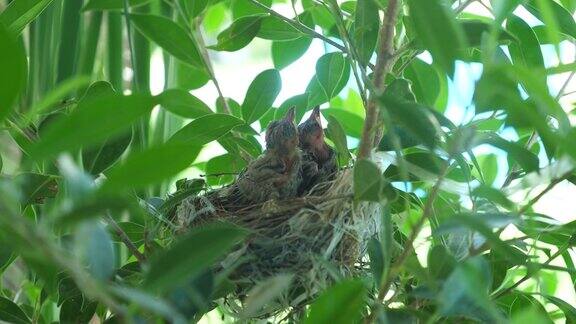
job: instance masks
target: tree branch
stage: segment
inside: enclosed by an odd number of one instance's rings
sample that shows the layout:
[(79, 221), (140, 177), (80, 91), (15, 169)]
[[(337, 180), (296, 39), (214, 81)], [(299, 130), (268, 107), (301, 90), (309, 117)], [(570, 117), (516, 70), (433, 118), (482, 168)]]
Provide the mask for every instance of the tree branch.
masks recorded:
[(387, 7), (383, 24), (379, 32), (380, 45), (377, 54), (377, 61), (374, 70), (374, 89), (376, 91), (371, 93), (367, 108), (366, 116), (359, 150), (358, 158), (366, 158), (369, 156), (374, 144), (374, 134), (376, 126), (378, 123), (379, 115), (378, 108), (376, 104), (377, 99), (383, 92), (385, 88), (383, 81), (385, 77), (390, 71), (394, 61), (394, 34), (398, 13), (401, 6), (400, 0), (390, 0)]
[(123, 229), (119, 226), (113, 218), (108, 215), (106, 218), (107, 223), (109, 224), (114, 231), (119, 237), (120, 239), (131, 253), (135, 256), (141, 266), (146, 262), (146, 258), (138, 249), (130, 239)]

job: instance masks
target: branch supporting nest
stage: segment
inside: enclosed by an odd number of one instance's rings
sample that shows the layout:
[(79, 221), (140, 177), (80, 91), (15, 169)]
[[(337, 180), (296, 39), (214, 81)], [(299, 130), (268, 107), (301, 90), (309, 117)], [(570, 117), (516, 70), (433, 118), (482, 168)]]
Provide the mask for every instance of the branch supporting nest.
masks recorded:
[(390, 0), (387, 7), (383, 24), (379, 32), (380, 45), (377, 54), (377, 61), (374, 70), (374, 89), (372, 89), (366, 110), (366, 116), (360, 145), (358, 158), (368, 158), (373, 147), (379, 140), (380, 134), (376, 134), (376, 127), (379, 125), (380, 115), (376, 101), (385, 89), (384, 80), (385, 76), (390, 72), (395, 60), (394, 51), (394, 32), (399, 10), (401, 6), (400, 0)]

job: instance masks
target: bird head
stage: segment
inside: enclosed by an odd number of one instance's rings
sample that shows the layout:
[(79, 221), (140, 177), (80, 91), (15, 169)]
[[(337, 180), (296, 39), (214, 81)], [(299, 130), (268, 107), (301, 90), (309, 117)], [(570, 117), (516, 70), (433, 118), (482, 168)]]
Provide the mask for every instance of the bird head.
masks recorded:
[(319, 106), (317, 106), (313, 109), (312, 113), (308, 119), (298, 127), (299, 136), (300, 144), (303, 149), (307, 149), (311, 148), (320, 147), (324, 145), (324, 133), (322, 125)]
[(283, 119), (270, 123), (267, 129), (265, 137), (266, 145), (266, 150), (274, 150), (279, 153), (288, 154), (295, 151), (298, 146), (298, 133), (294, 122), (295, 116), (295, 108), (293, 107), (288, 110), (286, 115)]

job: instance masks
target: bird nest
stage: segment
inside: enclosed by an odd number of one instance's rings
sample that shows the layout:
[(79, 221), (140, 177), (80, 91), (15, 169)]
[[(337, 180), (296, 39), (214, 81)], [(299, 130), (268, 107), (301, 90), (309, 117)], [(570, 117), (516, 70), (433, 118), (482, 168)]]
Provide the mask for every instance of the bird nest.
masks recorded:
[[(262, 204), (247, 206), (234, 206), (217, 197), (222, 194), (222, 189), (209, 192), (202, 196), (187, 197), (178, 207), (176, 213), (179, 231), (184, 231), (208, 222), (223, 221), (232, 223), (250, 230), (252, 235), (243, 244), (236, 247), (219, 265), (220, 270), (230, 273), (230, 278), (236, 285), (236, 290), (226, 298), (227, 305), (238, 311), (238, 302), (243, 300), (256, 283), (280, 274), (295, 274), (291, 286), (277, 305), (276, 311), (300, 307), (341, 276), (354, 275), (364, 270), (362, 259), (368, 242), (380, 229), (381, 212), (379, 204), (353, 201), (353, 175), (351, 169), (339, 171), (332, 181), (317, 184), (306, 196), (280, 201), (274, 211), (264, 211)], [(275, 313), (268, 308), (266, 316)]]

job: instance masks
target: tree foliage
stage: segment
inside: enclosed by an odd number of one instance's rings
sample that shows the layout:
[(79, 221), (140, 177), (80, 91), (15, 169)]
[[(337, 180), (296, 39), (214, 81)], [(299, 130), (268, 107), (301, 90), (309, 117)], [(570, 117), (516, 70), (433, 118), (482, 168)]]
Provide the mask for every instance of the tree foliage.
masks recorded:
[[(315, 299), (286, 310), (287, 318), (309, 323), (392, 322), (543, 322), (576, 320), (576, 301), (561, 297), (575, 294), (576, 271), (571, 253), (576, 222), (561, 222), (534, 206), (559, 184), (575, 183), (576, 131), (568, 95), (576, 64), (564, 58), (576, 43), (575, 1), (571, 0), (165, 0), (0, 0), (0, 288), (0, 321), (12, 323), (90, 322), (197, 321), (210, 312), (219, 312), (224, 297), (235, 288), (227, 274), (211, 267), (251, 233), (230, 224), (209, 224), (174, 237), (169, 212), (187, 195), (196, 194), (207, 187), (229, 184), (236, 174), (263, 151), (260, 132), (294, 105), (298, 122), (314, 106), (322, 104), (329, 142), (335, 148), (341, 167), (353, 168), (354, 204), (377, 203), (383, 206), (380, 232), (372, 238), (357, 265), (364, 275), (352, 278), (336, 276), (329, 289), (318, 292)], [(255, 44), (268, 46), (266, 67), (256, 73), (241, 103), (227, 97), (218, 68), (221, 51), (231, 58)], [(242, 305), (237, 305), (239, 319), (252, 319), (289, 288), (294, 274), (280, 273), (256, 284)], [(293, 93), (283, 102), (277, 102), (283, 87), (282, 73), (311, 52), (314, 42), (324, 45), (310, 80), (302, 80), (304, 93)], [(481, 73), (467, 76), (474, 81), (470, 106), (455, 105), (467, 117), (458, 121), (449, 113), (458, 94), (458, 73), (482, 66)], [(151, 65), (164, 67), (165, 87), (158, 93), (151, 93)], [(193, 90), (203, 87), (217, 90), (212, 102), (204, 102)], [(203, 157), (216, 143), (224, 149), (223, 155)], [(207, 175), (205, 179), (180, 179), (191, 170)], [(161, 52), (161, 63), (151, 57)]]

